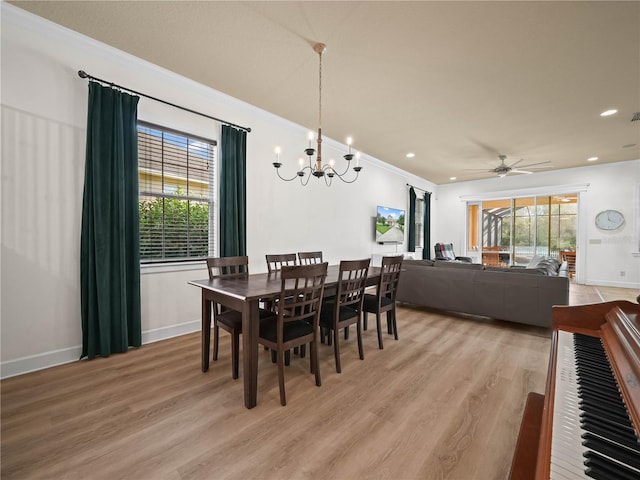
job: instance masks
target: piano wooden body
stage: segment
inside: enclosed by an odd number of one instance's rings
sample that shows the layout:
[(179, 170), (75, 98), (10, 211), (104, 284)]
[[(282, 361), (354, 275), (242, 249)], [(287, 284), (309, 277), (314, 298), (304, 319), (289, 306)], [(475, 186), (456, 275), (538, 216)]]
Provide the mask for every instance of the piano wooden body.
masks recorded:
[[(527, 400), (510, 472), (510, 479), (548, 480), (553, 477), (564, 478), (562, 475), (552, 474), (558, 455), (557, 449), (552, 461), (552, 443), (561, 444), (561, 440), (554, 440), (554, 408), (563, 408), (560, 404), (562, 396), (556, 392), (556, 387), (565, 380), (557, 378), (565, 373), (558, 375), (559, 351), (559, 344), (563, 337), (567, 337), (566, 332), (596, 337), (600, 339), (623, 401), (636, 434), (640, 431), (640, 304), (624, 301), (615, 301), (586, 305), (553, 307), (553, 328), (550, 358), (545, 394), (530, 393)], [(585, 473), (583, 477), (578, 474), (575, 478), (589, 478)], [(558, 405), (554, 405), (556, 393), (558, 397)], [(611, 480), (619, 477), (612, 475)], [(577, 448), (585, 448), (578, 444)]]

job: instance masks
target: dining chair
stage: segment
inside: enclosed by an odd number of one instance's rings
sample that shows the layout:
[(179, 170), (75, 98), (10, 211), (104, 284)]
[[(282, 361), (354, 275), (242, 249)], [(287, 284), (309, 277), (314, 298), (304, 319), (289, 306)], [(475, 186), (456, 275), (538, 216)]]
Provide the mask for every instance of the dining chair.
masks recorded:
[(322, 251), (314, 251), (312, 252), (298, 252), (298, 256), (300, 265), (307, 264), (312, 264), (323, 263), (323, 256)]
[[(221, 328), (231, 334), (232, 338), (231, 344), (232, 358), (232, 378), (236, 380), (239, 376), (239, 338), (242, 331), (242, 313), (222, 306), (212, 301), (213, 321), (213, 328), (214, 332), (213, 339), (213, 360), (217, 361), (218, 356), (219, 334), (219, 329)], [(247, 256), (235, 256), (233, 257), (211, 257), (206, 260), (210, 280), (221, 277), (229, 278), (238, 277), (246, 277), (249, 273)], [(272, 316), (272, 313), (261, 308), (259, 314), (261, 320)]]
[(318, 342), (319, 316), (328, 263), (294, 266), (282, 266), (281, 273), (281, 290), (278, 298), (275, 302), (275, 315), (260, 325), (258, 342), (276, 353), (281, 405), (286, 405), (286, 400), (284, 380), (284, 353), (296, 347), (310, 343), (310, 370), (315, 376), (316, 385), (321, 387), (321, 378), (318, 357)]
[(270, 273), (275, 272), (281, 270), (282, 266), (296, 266), (296, 256), (295, 252), (290, 254), (267, 254), (265, 255), (268, 271)]
[(387, 327), (388, 333), (393, 333), (395, 340), (398, 340), (397, 324), (396, 319), (396, 293), (402, 265), (403, 256), (386, 256), (382, 258), (380, 274), (375, 295), (371, 294), (365, 294), (363, 302), (363, 329), (367, 330), (367, 313), (375, 313), (379, 348), (383, 350), (383, 344), (381, 326), (381, 315), (386, 312), (387, 318)]
[(362, 308), (366, 280), (371, 259), (361, 260), (344, 260), (340, 262), (337, 288), (335, 297), (324, 301), (320, 316), (320, 327), (328, 330), (330, 334), (333, 333), (333, 345), (337, 373), (341, 373), (339, 331), (353, 324), (357, 325), (357, 340), (360, 360), (364, 360), (364, 353), (362, 343)]
[[(265, 255), (268, 271), (270, 273), (278, 272), (281, 271), (282, 266), (296, 266), (296, 253), (288, 253), (286, 254), (267, 254)], [(274, 303), (270, 298), (263, 301), (264, 309), (274, 311)], [(296, 346), (293, 353), (299, 353), (303, 358), (306, 354), (306, 349), (303, 345), (299, 350)], [(287, 351), (285, 358), (285, 363), (288, 367), (290, 363), (290, 353)], [(275, 363), (276, 359), (275, 352), (272, 351), (272, 362)]]

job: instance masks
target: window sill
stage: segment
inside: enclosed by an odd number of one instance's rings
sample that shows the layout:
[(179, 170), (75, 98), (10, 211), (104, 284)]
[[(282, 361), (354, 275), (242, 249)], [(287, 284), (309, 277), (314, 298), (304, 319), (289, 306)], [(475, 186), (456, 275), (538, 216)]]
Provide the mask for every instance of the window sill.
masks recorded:
[(140, 264), (140, 274), (143, 275), (174, 272), (187, 271), (193, 271), (198, 270), (204, 272), (206, 271), (206, 264), (204, 260), (192, 260), (194, 261), (175, 262), (144, 264)]

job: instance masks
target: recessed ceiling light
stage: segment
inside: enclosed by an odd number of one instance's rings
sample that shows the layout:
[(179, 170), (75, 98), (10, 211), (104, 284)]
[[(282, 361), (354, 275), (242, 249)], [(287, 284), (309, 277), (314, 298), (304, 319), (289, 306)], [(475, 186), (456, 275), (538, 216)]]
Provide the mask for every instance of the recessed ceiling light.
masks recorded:
[(458, 178), (454, 176), (449, 178), (451, 180), (455, 180)]
[(605, 111), (604, 111), (599, 115), (603, 117), (614, 115), (618, 112), (617, 109), (610, 109)]
[(411, 153), (407, 153), (406, 156), (408, 158), (413, 158), (415, 157), (415, 153), (409, 152)]
[(596, 161), (600, 158), (596, 156), (593, 157), (590, 157), (586, 160), (590, 162)]

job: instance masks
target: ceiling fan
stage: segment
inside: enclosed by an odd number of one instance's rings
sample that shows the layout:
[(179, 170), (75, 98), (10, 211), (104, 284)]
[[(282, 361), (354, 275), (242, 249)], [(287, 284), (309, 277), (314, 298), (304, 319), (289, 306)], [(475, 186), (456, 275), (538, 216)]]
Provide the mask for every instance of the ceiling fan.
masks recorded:
[(521, 159), (511, 164), (505, 164), (506, 155), (497, 155), (501, 162), (498, 166), (492, 169), (488, 170), (488, 172), (495, 173), (499, 177), (504, 177), (510, 174), (530, 174), (534, 171), (524, 169), (533, 169), (548, 168), (543, 166), (551, 163), (550, 161), (546, 161), (522, 165), (519, 164), (525, 160)]

